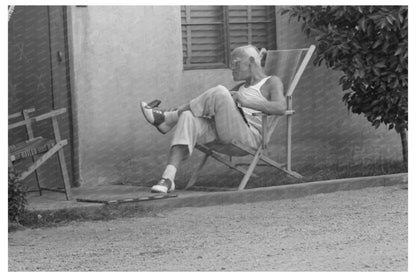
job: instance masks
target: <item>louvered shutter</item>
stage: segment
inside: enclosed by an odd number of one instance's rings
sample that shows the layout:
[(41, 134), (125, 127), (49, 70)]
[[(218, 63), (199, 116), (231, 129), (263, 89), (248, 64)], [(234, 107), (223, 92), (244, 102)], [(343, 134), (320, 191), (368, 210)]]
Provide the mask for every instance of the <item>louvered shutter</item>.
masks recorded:
[(229, 26), (229, 32), (230, 48), (231, 52), (236, 47), (249, 44), (256, 46), (257, 48), (276, 49), (276, 38), (275, 15), (273, 6), (228, 6)]
[(239, 46), (251, 44), (259, 48), (276, 49), (276, 38), (275, 15), (274, 6), (181, 6), (182, 47), (183, 49), (183, 63), (185, 69), (206, 68), (219, 68), (229, 66), (229, 57), (230, 51)]
[(194, 67), (201, 66), (206, 68), (208, 66), (214, 67), (225, 66), (226, 60), (226, 41), (224, 31), (224, 11), (222, 6), (181, 6), (182, 35), (183, 57), (185, 67)]

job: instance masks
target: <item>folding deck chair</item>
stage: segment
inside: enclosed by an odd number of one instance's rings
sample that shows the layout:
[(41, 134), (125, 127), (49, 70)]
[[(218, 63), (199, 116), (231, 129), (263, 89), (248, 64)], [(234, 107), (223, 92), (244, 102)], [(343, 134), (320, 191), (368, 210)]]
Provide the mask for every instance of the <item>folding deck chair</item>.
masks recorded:
[[(246, 146), (236, 142), (225, 144), (216, 141), (205, 144), (196, 144), (195, 148), (199, 150), (205, 154), (197, 168), (193, 173), (185, 189), (192, 187), (196, 182), (198, 176), (209, 156), (233, 169), (245, 175), (239, 185), (238, 190), (243, 190), (246, 186), (250, 177), (255, 175), (253, 171), (260, 160), (273, 167), (284, 172), (288, 175), (294, 178), (301, 179), (302, 175), (292, 170), (291, 165), (292, 164), (291, 147), (292, 116), (295, 112), (292, 108), (292, 95), (315, 49), (313, 44), (309, 48), (281, 50), (271, 50), (267, 52), (266, 61), (264, 68), (267, 75), (275, 75), (280, 77), (284, 86), (287, 103), (287, 109), (285, 113), (287, 120), (287, 143), (286, 145), (287, 161), (286, 165), (278, 163), (264, 155), (268, 143), (277, 123), (269, 127), (268, 124), (269, 115), (259, 112), (252, 115), (262, 116), (262, 141), (260, 146), (254, 151)], [(236, 164), (231, 161), (233, 156), (239, 157), (249, 155), (254, 156), (247, 169), (241, 166), (247, 164)], [(229, 155), (228, 159), (221, 154)]]
[[(57, 118), (57, 116), (66, 112), (65, 108), (50, 111), (50, 112), (30, 118), (29, 114), (35, 112), (34, 108), (27, 109), (22, 112), (15, 113), (8, 116), (8, 120), (12, 120), (23, 116), (23, 121), (16, 122), (8, 125), (8, 130), (20, 127), (25, 125), (28, 136), (28, 140), (9, 146), (8, 150), (9, 154), (8, 166), (13, 168), (13, 162), (22, 159), (32, 157), (39, 154), (43, 155), (35, 160), (34, 160), (33, 164), (18, 176), (18, 180), (22, 181), (32, 173), (35, 172), (36, 176), (39, 193), (42, 195), (42, 190), (47, 190), (65, 193), (67, 200), (71, 200), (72, 197), (70, 187), (70, 183), (66, 165), (63, 147), (68, 143), (66, 139), (61, 139)], [(44, 188), (40, 186), (36, 170), (44, 163), (56, 153), (58, 154), (60, 166), (64, 184), (64, 188), (60, 189)], [(46, 119), (52, 119), (52, 123), (55, 140), (41, 137), (34, 137), (32, 126), (32, 122), (37, 122)]]

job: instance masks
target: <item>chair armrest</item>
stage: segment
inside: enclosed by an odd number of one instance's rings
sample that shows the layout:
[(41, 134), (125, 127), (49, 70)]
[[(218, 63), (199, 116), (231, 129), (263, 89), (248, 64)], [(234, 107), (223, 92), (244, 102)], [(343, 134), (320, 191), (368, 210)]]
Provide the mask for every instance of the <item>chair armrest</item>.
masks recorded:
[[(266, 137), (265, 136), (268, 132), (267, 122), (268, 116), (272, 116), (272, 115), (261, 112), (256, 112), (251, 114), (254, 116), (262, 116), (262, 129), (261, 133), (262, 139), (262, 145), (263, 149), (266, 149), (267, 145)], [(289, 116), (287, 115), (292, 115), (296, 112), (293, 110), (286, 110), (284, 115)]]
[[(272, 115), (261, 112), (256, 112), (251, 114), (254, 116), (272, 116)], [(295, 112), (295, 110), (286, 110), (284, 115), (293, 115)]]

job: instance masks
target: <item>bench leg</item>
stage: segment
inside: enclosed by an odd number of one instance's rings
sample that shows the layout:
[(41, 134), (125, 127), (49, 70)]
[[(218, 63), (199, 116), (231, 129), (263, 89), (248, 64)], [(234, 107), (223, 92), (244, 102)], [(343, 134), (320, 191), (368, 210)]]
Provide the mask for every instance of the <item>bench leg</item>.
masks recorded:
[[(39, 179), (38, 172), (37, 170), (34, 171), (35, 175), (36, 183), (39, 191), (39, 195), (42, 196), (42, 190)], [(32, 158), (32, 162), (35, 162), (35, 160), (33, 156)]]
[(72, 195), (71, 190), (69, 177), (68, 173), (65, 159), (64, 150), (62, 147), (58, 152), (59, 161), (64, 184), (66, 196), (67, 200), (72, 200)]

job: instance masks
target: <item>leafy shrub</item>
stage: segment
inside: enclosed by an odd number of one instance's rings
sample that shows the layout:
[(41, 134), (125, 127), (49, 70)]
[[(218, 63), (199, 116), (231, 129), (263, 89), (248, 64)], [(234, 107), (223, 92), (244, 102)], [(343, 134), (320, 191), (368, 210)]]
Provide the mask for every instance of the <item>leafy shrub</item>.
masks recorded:
[(26, 189), (23, 188), (18, 178), (18, 173), (14, 170), (9, 168), (8, 173), (8, 216), (9, 222), (19, 222), (19, 218), (23, 215), (27, 203), (26, 196)]
[(343, 99), (347, 106), (353, 113), (364, 114), (368, 121), (377, 129), (382, 122), (390, 129), (394, 129), (401, 135), (404, 161), (407, 162), (408, 99), (408, 6), (295, 6), (288, 9), (283, 10), (282, 14), (289, 13), (289, 19), (296, 18), (302, 22), (302, 29), (308, 36), (312, 36), (317, 41), (317, 55), (314, 61), (314, 65), (319, 65), (323, 62), (330, 68), (344, 72), (339, 82), (345, 92)]

